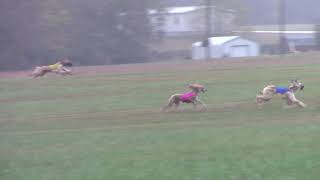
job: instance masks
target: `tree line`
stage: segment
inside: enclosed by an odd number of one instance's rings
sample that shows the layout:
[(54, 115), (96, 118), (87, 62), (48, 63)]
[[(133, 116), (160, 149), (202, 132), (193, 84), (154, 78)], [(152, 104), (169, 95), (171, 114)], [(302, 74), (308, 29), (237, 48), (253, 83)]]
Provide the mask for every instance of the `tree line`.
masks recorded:
[[(151, 38), (151, 28), (146, 9), (161, 7), (161, 0), (64, 0), (0, 0), (0, 70), (13, 70), (30, 68), (36, 65), (41, 65), (53, 63), (58, 59), (63, 57), (67, 57), (73, 60), (76, 65), (90, 65), (113, 64), (145, 62), (150, 59), (150, 53), (147, 45)], [(223, 4), (221, 0), (216, 2)]]

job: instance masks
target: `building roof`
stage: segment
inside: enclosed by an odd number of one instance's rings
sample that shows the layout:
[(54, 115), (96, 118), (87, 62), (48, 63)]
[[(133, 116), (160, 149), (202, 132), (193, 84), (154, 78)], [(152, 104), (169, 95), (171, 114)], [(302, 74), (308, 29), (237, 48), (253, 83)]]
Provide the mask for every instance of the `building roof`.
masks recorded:
[(166, 7), (179, 6), (198, 6), (205, 5), (205, 2), (202, 0), (161, 0), (160, 2), (162, 6)]
[[(210, 45), (214, 45), (215, 46), (221, 45), (230, 41), (240, 38), (240, 36), (221, 36), (217, 37), (212, 37), (208, 38)], [(202, 41), (199, 41), (194, 43), (191, 45), (196, 47), (198, 46), (202, 46), (203, 41), (202, 43)]]
[(183, 6), (181, 7), (168, 7), (163, 9), (163, 11), (160, 11), (156, 9), (149, 9), (148, 12), (150, 15), (163, 14), (179, 14), (192, 12), (206, 7), (202, 6)]
[(239, 38), (239, 36), (222, 36), (218, 37), (211, 37), (210, 36), (209, 41), (211, 45), (221, 45), (225, 43), (233, 40)]
[[(200, 10), (206, 9), (209, 7), (207, 6), (178, 6), (176, 7), (167, 7), (159, 9), (148, 9), (147, 11), (149, 15), (170, 14), (180, 14), (194, 12)], [(218, 11), (222, 13), (233, 13), (236, 11), (232, 9), (228, 9), (220, 8), (219, 7), (212, 5), (214, 6), (210, 6), (210, 9), (215, 9), (213, 10)]]
[(178, 13), (185, 13), (194, 11), (198, 9), (199, 9), (199, 7), (193, 6), (187, 6), (185, 7), (176, 7), (168, 8), (168, 13), (173, 13), (171, 14)]

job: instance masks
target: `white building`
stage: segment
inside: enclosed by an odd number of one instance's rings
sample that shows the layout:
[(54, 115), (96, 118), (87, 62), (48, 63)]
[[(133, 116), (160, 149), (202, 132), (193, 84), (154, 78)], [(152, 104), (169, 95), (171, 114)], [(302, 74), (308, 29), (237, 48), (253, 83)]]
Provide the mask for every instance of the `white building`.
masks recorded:
[(286, 40), (288, 44), (290, 52), (305, 51), (312, 50), (317, 46), (316, 38), (317, 30), (317, 26), (310, 24), (290, 24), (285, 27), (286, 30), (284, 31), (279, 30), (279, 25), (269, 25), (251, 26), (247, 26), (239, 27), (239, 30), (233, 32), (242, 37), (247, 37), (254, 41), (259, 43), (261, 46), (261, 53), (269, 54), (278, 53), (279, 51), (279, 45), (280, 37), (283, 36)]
[[(203, 34), (206, 30), (206, 13), (207, 7), (203, 6), (188, 6), (186, 7), (173, 7), (161, 9), (160, 10), (152, 9), (148, 11), (152, 27), (154, 33), (162, 33), (166, 36), (178, 36), (198, 34)], [(212, 27), (211, 28), (213, 32), (220, 31), (227, 33), (232, 31), (233, 27), (234, 12), (231, 10), (218, 10), (214, 7), (211, 7), (211, 23)]]
[(259, 45), (255, 42), (245, 39), (242, 38), (238, 36), (222, 36), (220, 37), (212, 37), (208, 39), (208, 44), (207, 42), (208, 47), (204, 47), (204, 42), (196, 42), (192, 44), (192, 59), (198, 60), (203, 59), (230, 57), (241, 57), (258, 56), (260, 53), (260, 49)]

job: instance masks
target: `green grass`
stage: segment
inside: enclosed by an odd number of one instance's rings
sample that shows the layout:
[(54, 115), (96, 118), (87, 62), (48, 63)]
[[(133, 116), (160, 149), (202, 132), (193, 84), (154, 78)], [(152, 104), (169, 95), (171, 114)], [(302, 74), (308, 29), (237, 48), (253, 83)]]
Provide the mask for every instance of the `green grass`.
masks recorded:
[[(101, 74), (86, 76), (76, 76), (64, 78), (56, 77), (48, 77), (34, 80), (26, 79), (0, 79), (0, 180), (7, 180), (124, 180), (130, 179), (137, 180), (174, 180), (178, 179), (191, 180), (225, 179), (230, 180), (295, 180), (320, 179), (320, 155), (320, 136), (319, 91), (320, 64), (314, 64), (306, 62), (303, 66), (292, 65), (288, 67), (280, 64), (264, 66), (235, 66), (220, 70), (205, 69), (201, 70), (169, 72), (165, 70), (151, 73), (135, 73), (121, 74)], [(267, 83), (272, 82), (281, 85), (287, 85), (290, 78), (298, 76), (306, 86), (305, 91), (297, 93), (297, 97), (309, 106), (304, 109), (295, 108), (289, 109), (282, 109), (283, 103), (279, 97), (259, 109), (254, 102), (255, 94)], [(185, 85), (191, 82), (205, 83), (209, 91), (200, 97), (208, 104), (208, 112), (199, 112), (192, 110), (191, 106), (183, 105), (184, 112), (161, 113), (160, 109), (166, 102), (170, 94), (185, 91)]]

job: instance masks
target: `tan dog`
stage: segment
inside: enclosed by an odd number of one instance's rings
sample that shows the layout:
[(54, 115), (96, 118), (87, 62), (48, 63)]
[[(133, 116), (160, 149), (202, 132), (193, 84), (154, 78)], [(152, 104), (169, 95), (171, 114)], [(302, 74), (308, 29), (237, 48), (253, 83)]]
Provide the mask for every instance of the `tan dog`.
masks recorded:
[(164, 111), (168, 109), (174, 107), (176, 111), (177, 110), (180, 104), (183, 103), (189, 103), (193, 104), (194, 109), (199, 104), (201, 104), (204, 109), (206, 110), (207, 107), (206, 106), (200, 99), (199, 101), (198, 94), (201, 92), (205, 92), (207, 91), (205, 87), (203, 85), (195, 84), (191, 84), (187, 86), (192, 90), (189, 92), (188, 92), (181, 94), (175, 94), (170, 97), (168, 101), (168, 104), (161, 110)]
[(296, 98), (294, 93), (298, 90), (302, 90), (304, 89), (304, 85), (300, 82), (297, 80), (292, 80), (289, 86), (287, 87), (280, 87), (273, 85), (269, 85), (264, 88), (256, 97), (256, 102), (260, 105), (272, 99), (274, 95), (278, 94), (283, 95), (282, 99), (286, 100), (287, 105), (289, 106), (293, 105), (297, 105), (302, 108), (307, 106), (303, 103), (303, 102), (297, 99)]
[(31, 77), (35, 78), (44, 76), (46, 74), (50, 72), (51, 72), (62, 75), (72, 75), (72, 71), (65, 67), (70, 67), (72, 66), (72, 62), (69, 59), (65, 58), (52, 65), (42, 66), (37, 66), (33, 71), (31, 74)]

